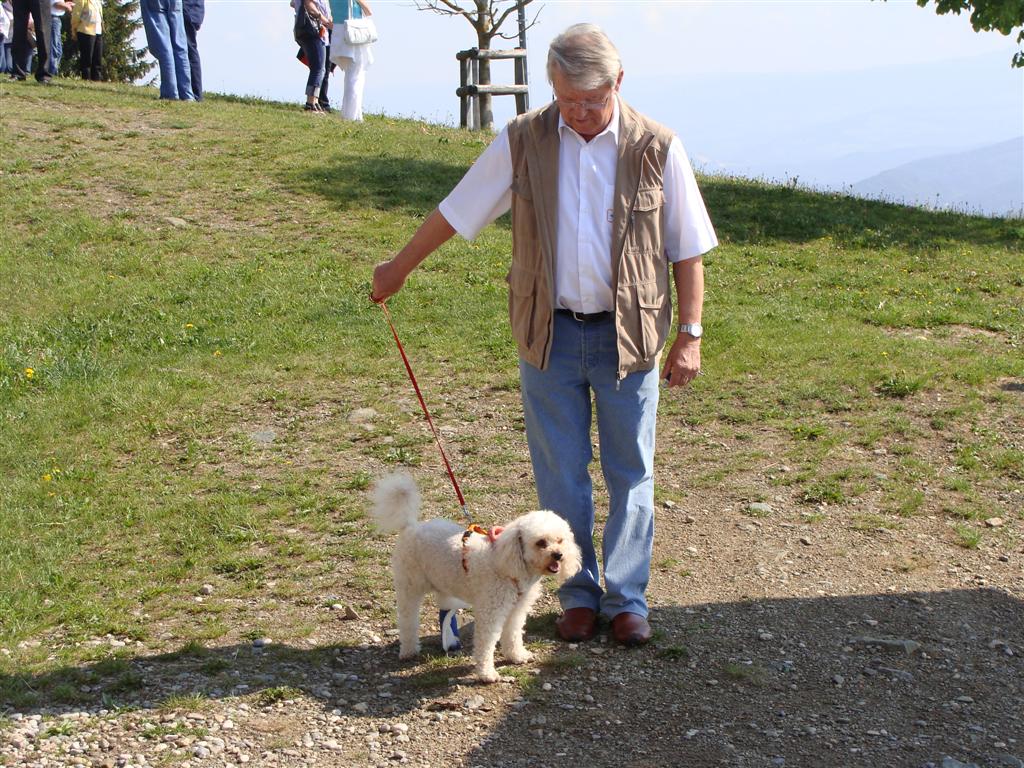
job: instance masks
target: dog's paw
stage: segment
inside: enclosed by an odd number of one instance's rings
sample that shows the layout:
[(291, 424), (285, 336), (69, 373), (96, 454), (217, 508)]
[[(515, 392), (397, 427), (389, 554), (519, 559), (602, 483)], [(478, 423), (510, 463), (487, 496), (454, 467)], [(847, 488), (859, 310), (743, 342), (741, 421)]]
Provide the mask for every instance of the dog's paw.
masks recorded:
[(413, 659), (418, 656), (419, 652), (419, 648), (417, 646), (416, 648), (406, 649), (401, 649), (399, 653), (399, 659), (404, 661)]
[(476, 679), (482, 683), (493, 684), (501, 681), (501, 677), (494, 668), (487, 670), (476, 670), (475, 675)]
[(525, 649), (513, 651), (505, 654), (507, 660), (510, 663), (519, 665), (529, 663), (534, 660), (535, 656), (533, 653)]

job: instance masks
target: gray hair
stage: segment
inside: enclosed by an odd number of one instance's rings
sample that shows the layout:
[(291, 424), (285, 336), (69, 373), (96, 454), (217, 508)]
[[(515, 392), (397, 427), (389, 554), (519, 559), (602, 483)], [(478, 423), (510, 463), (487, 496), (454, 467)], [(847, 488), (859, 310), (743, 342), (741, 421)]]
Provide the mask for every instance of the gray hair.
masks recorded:
[(570, 27), (556, 37), (550, 44), (547, 62), (547, 73), (549, 82), (553, 82), (554, 71), (560, 72), (573, 87), (582, 90), (591, 90), (615, 84), (622, 69), (621, 59), (616, 48), (601, 28), (593, 24), (581, 23)]

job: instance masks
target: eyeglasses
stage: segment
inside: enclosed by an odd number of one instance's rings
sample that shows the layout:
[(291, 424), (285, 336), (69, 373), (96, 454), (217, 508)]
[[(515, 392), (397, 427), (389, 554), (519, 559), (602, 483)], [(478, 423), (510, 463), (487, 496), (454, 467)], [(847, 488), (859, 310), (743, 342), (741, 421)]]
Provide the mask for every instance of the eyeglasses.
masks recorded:
[(575, 101), (559, 98), (556, 94), (552, 93), (553, 100), (562, 108), (567, 110), (576, 109), (587, 111), (594, 111), (603, 110), (608, 104), (614, 93), (614, 91), (601, 101)]

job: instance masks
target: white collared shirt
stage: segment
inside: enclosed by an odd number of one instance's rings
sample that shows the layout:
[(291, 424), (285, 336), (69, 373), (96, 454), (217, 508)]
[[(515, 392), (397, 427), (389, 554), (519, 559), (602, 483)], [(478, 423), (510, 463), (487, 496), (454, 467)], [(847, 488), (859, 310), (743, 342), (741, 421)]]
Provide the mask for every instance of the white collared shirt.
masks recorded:
[[(555, 306), (586, 313), (614, 310), (614, 290), (612, 284), (612, 220), (620, 111), (617, 97), (613, 114), (607, 128), (588, 143), (559, 117), (560, 148), (559, 152), (557, 248), (555, 270)], [(507, 126), (489, 145), (438, 209), (458, 234), (469, 240), (511, 208), (513, 172)], [(664, 239), (666, 256), (671, 263), (698, 256), (714, 248), (718, 243), (687, 156), (678, 136), (672, 139), (664, 173)]]

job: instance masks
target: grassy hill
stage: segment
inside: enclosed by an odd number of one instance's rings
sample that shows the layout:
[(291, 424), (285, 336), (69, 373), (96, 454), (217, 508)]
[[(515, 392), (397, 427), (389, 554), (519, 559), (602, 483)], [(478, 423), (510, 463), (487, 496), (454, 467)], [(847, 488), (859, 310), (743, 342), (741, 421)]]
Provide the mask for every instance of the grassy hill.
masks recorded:
[[(318, 629), (298, 609), (378, 588), (386, 550), (363, 523), (366, 487), (389, 466), (412, 465), (430, 503), (455, 515), (455, 503), (380, 311), (367, 301), (371, 268), (398, 248), (486, 145), (480, 136), (401, 119), (372, 117), (361, 126), (304, 114), (293, 106), (213, 97), (201, 104), (158, 102), (151, 90), (69, 81), (50, 88), (0, 83), (0, 615), (0, 702), (30, 702), (38, 692), (19, 675), (102, 658), (111, 649), (94, 641), (111, 635), (133, 646), (164, 650), (273, 633), (279, 639), (309, 637)], [(796, 505), (793, 520), (857, 531), (898, 530), (912, 519), (934, 518), (936, 535), (952, 548), (1019, 547), (1024, 514), (1024, 226), (1021, 222), (938, 213), (727, 178), (703, 178), (702, 189), (723, 245), (708, 257), (703, 376), (690, 391), (662, 397), (659, 500), (685, 508), (707, 495), (732, 508), (784, 496)], [(448, 440), (470, 506), (486, 523), (535, 505), (516, 392), (515, 356), (504, 317), (510, 229), (501, 221), (473, 243), (456, 240), (427, 262), (390, 306), (434, 413)], [(222, 601), (197, 601), (198, 587), (215, 582)], [(79, 696), (74, 680), (57, 680), (58, 698)], [(239, 606), (258, 599), (265, 608), (251, 613)]]

